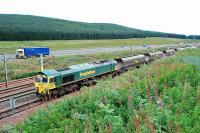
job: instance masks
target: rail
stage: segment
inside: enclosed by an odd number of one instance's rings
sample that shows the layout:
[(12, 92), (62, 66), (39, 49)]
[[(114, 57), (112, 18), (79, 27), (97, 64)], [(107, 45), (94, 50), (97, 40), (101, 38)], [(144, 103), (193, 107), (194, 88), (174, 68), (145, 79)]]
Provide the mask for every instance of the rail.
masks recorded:
[(30, 78), (26, 78), (15, 80), (9, 81), (8, 84), (8, 88), (6, 88), (6, 82), (1, 82), (0, 85), (0, 90), (5, 89), (14, 88), (12, 87), (17, 86), (15, 85), (21, 83), (26, 82), (24, 83), (28, 82), (33, 81), (33, 77), (28, 77)]
[(6, 86), (6, 83), (0, 83), (0, 119), (2, 119), (9, 116), (19, 112), (23, 111), (32, 107), (36, 106), (41, 103), (41, 99), (39, 99), (36, 95), (35, 91), (33, 78), (26, 78), (17, 80), (9, 81), (8, 84), (8, 88), (4, 87)]

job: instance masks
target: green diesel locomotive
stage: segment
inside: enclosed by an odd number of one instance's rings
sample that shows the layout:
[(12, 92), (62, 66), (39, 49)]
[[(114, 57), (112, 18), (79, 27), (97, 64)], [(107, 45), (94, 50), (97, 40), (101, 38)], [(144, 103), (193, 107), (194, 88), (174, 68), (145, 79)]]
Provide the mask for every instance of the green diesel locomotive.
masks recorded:
[(45, 95), (46, 94), (50, 95), (55, 93), (56, 94), (62, 94), (67, 92), (68, 91), (75, 89), (84, 85), (85, 84), (89, 84), (90, 82), (94, 82), (95, 79), (99, 77), (99, 79), (102, 75), (113, 72), (113, 71), (117, 70), (117, 62), (114, 60), (102, 61), (87, 63), (76, 65), (70, 66), (66, 68), (58, 70), (50, 69), (51, 70), (46, 70), (42, 72), (39, 72), (37, 76), (36, 75), (35, 84), (36, 92), (41, 95)]

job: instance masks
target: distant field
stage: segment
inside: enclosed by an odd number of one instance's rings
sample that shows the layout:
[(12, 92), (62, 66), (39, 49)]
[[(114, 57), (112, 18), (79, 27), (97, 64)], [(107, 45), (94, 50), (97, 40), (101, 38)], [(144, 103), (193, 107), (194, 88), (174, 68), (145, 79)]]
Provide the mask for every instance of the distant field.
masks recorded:
[(15, 53), (15, 50), (21, 47), (48, 47), (52, 50), (72, 49), (85, 48), (105, 47), (123, 46), (132, 45), (155, 44), (155, 45), (162, 44), (171, 44), (183, 42), (187, 43), (189, 42), (193, 42), (193, 40), (183, 39), (164, 38), (136, 38), (134, 39), (119, 39), (101, 40), (60, 40), (42, 41), (0, 41), (0, 54), (7, 53)]

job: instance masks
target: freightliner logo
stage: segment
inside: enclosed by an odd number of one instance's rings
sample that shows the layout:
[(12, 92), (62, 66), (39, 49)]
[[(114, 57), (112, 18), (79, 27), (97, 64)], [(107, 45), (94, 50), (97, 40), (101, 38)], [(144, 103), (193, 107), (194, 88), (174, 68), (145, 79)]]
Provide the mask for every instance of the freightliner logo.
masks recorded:
[(81, 71), (80, 76), (86, 76), (91, 75), (96, 73), (96, 71), (94, 70), (89, 70), (91, 71), (82, 72)]

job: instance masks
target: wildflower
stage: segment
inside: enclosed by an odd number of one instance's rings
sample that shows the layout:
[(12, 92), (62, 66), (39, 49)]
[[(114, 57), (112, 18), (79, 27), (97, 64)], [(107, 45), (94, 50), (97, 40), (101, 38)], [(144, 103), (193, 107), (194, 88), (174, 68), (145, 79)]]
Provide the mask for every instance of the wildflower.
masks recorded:
[(162, 109), (164, 105), (164, 103), (162, 99), (160, 98), (155, 102), (158, 104), (159, 108), (161, 108)]
[(101, 102), (99, 105), (100, 108), (104, 108), (106, 106)]

